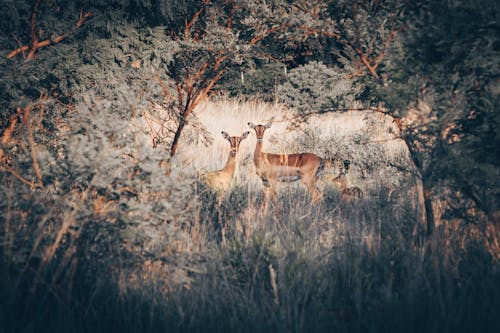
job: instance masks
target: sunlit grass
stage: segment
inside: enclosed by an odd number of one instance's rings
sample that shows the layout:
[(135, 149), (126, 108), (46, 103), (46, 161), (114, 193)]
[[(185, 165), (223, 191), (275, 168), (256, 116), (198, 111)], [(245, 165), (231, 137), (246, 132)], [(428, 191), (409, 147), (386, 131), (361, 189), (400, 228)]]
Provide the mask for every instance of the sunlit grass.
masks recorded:
[[(397, 137), (396, 128), (389, 119), (377, 113), (352, 111), (311, 116), (303, 119), (294, 112), (278, 104), (272, 104), (256, 101), (243, 101), (231, 99), (222, 99), (214, 101), (206, 101), (196, 109), (195, 115), (208, 132), (213, 142), (206, 145), (195, 137), (198, 133), (190, 131), (183, 139), (176, 160), (178, 165), (184, 172), (193, 174), (221, 169), (225, 164), (229, 151), (229, 143), (221, 136), (221, 130), (237, 137), (246, 131), (251, 131), (250, 135), (240, 146), (235, 182), (239, 185), (248, 182), (254, 187), (259, 187), (259, 180), (256, 176), (253, 164), (253, 153), (256, 142), (254, 131), (247, 126), (247, 122), (260, 123), (269, 123), (273, 124), (266, 132), (263, 148), (266, 152), (283, 153), (312, 152), (324, 158), (337, 160), (348, 159), (352, 160), (351, 171), (348, 177), (350, 183), (364, 189), (375, 190), (381, 186), (392, 188), (399, 187), (401, 179), (407, 177), (400, 172), (395, 173), (388, 164), (392, 163), (408, 169), (408, 154), (401, 140)], [(338, 173), (339, 169), (331, 170), (331, 172)]]

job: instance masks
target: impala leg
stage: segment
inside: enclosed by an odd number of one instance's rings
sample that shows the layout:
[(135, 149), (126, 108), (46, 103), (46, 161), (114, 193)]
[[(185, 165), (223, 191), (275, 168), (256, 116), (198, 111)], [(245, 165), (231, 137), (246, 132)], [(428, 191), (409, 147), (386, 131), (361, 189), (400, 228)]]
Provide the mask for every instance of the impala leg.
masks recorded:
[(267, 215), (269, 209), (270, 193), (270, 189), (266, 187), (265, 187), (263, 191), (263, 199), (261, 209), (264, 215)]
[(225, 220), (223, 214), (222, 203), (224, 198), (223, 194), (218, 194), (217, 197), (217, 223), (221, 233), (220, 235), (222, 244), (225, 244), (225, 228), (226, 230), (225, 224)]
[(303, 182), (306, 186), (310, 193), (312, 202), (314, 204), (319, 200), (320, 200), (323, 194), (322, 193), (317, 187), (316, 185), (316, 181), (315, 177), (307, 176), (303, 176), (302, 179)]
[(312, 204), (315, 204), (322, 199), (323, 195), (323, 194), (319, 189), (315, 187), (315, 191), (313, 192), (312, 199)]
[(266, 179), (263, 179), (264, 191), (263, 201), (262, 206), (262, 211), (266, 214), (268, 213), (269, 205), (270, 201), (274, 203), (276, 197), (276, 193), (274, 184), (270, 182)]

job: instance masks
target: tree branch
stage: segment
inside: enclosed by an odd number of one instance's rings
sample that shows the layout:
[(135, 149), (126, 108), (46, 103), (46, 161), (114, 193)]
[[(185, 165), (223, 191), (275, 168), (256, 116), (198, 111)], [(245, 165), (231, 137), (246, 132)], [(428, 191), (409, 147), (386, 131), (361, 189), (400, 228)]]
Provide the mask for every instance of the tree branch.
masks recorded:
[(21, 53), (25, 52), (29, 50), (29, 52), (26, 58), (28, 60), (33, 59), (38, 49), (47, 46), (57, 44), (67, 38), (85, 23), (85, 21), (91, 17), (93, 13), (87, 12), (83, 13), (83, 9), (81, 9), (78, 20), (72, 30), (69, 32), (64, 33), (51, 39), (49, 39), (39, 42), (36, 33), (36, 18), (40, 0), (37, 0), (33, 7), (31, 18), (31, 46), (26, 45), (18, 47), (18, 48), (10, 52), (6, 57), (10, 59), (16, 56)]
[(257, 36), (253, 37), (250, 41), (250, 45), (255, 45), (259, 42), (265, 38), (270, 34), (274, 32), (276, 32), (282, 30), (287, 26), (284, 25), (280, 25), (260, 32)]
[(210, 3), (210, 0), (202, 0), (202, 4), (201, 8), (197, 11), (195, 13), (189, 22), (187, 21), (189, 20), (185, 19), (185, 28), (184, 35), (185, 39), (189, 39), (190, 37), (190, 31), (195, 22), (196, 22), (208, 3)]
[(391, 31), (388, 36), (384, 43), (384, 47), (377, 57), (374, 62), (374, 68), (375, 70), (382, 61), (385, 56), (385, 53), (389, 47), (396, 33), (395, 31)]
[(296, 26), (288, 24), (281, 24), (263, 31), (260, 31), (258, 35), (252, 38), (249, 45), (254, 45), (262, 40), (272, 33), (283, 30), (288, 29), (297, 29), (302, 31), (306, 36), (315, 35), (320, 35), (326, 37), (332, 38), (336, 38), (340, 37), (340, 33), (336, 32), (332, 32), (321, 29), (310, 27), (306, 25), (300, 25)]
[(35, 184), (34, 181), (30, 181), (24, 178), (16, 171), (11, 167), (7, 165), (3, 164), (5, 165), (0, 165), (0, 171), (4, 171), (8, 172), (14, 176), (16, 178), (27, 185), (29, 185), (32, 189), (35, 188)]
[(233, 17), (234, 19), (234, 14), (239, 7), (240, 6), (236, 6), (234, 2), (231, 2), (231, 7), (227, 21), (226, 27), (227, 25), (227, 30), (230, 31), (232, 27)]

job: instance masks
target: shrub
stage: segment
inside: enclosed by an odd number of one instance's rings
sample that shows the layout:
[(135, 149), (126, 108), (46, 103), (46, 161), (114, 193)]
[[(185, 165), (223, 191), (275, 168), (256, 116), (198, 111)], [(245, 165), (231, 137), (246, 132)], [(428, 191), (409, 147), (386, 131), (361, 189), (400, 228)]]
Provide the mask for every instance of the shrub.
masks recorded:
[(361, 87), (357, 86), (353, 79), (346, 78), (351, 72), (341, 69), (337, 69), (329, 67), (320, 62), (310, 62), (306, 64), (290, 70), (285, 82), (278, 87), (277, 94), (280, 98), (280, 101), (302, 113), (321, 112), (328, 110), (340, 108), (351, 107), (359, 94), (361, 93)]

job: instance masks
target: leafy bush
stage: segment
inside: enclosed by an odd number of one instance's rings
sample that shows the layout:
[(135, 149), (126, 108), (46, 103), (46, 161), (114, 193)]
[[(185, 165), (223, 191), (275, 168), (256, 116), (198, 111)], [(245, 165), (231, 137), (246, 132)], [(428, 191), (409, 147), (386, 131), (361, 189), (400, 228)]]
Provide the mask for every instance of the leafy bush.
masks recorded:
[(231, 97), (245, 96), (259, 99), (268, 102), (279, 100), (278, 95), (278, 89), (279, 85), (286, 81), (286, 65), (279, 62), (270, 62), (263, 65), (260, 65), (255, 68), (245, 69), (239, 68), (240, 72), (236, 68), (224, 77), (224, 81), (221, 83), (221, 87)]
[(290, 70), (285, 82), (278, 87), (277, 94), (280, 98), (280, 101), (302, 113), (321, 112), (339, 108), (352, 107), (357, 97), (361, 92), (361, 88), (357, 86), (353, 80), (346, 78), (351, 72), (346, 69), (336, 69), (327, 66), (320, 62), (314, 61)]

